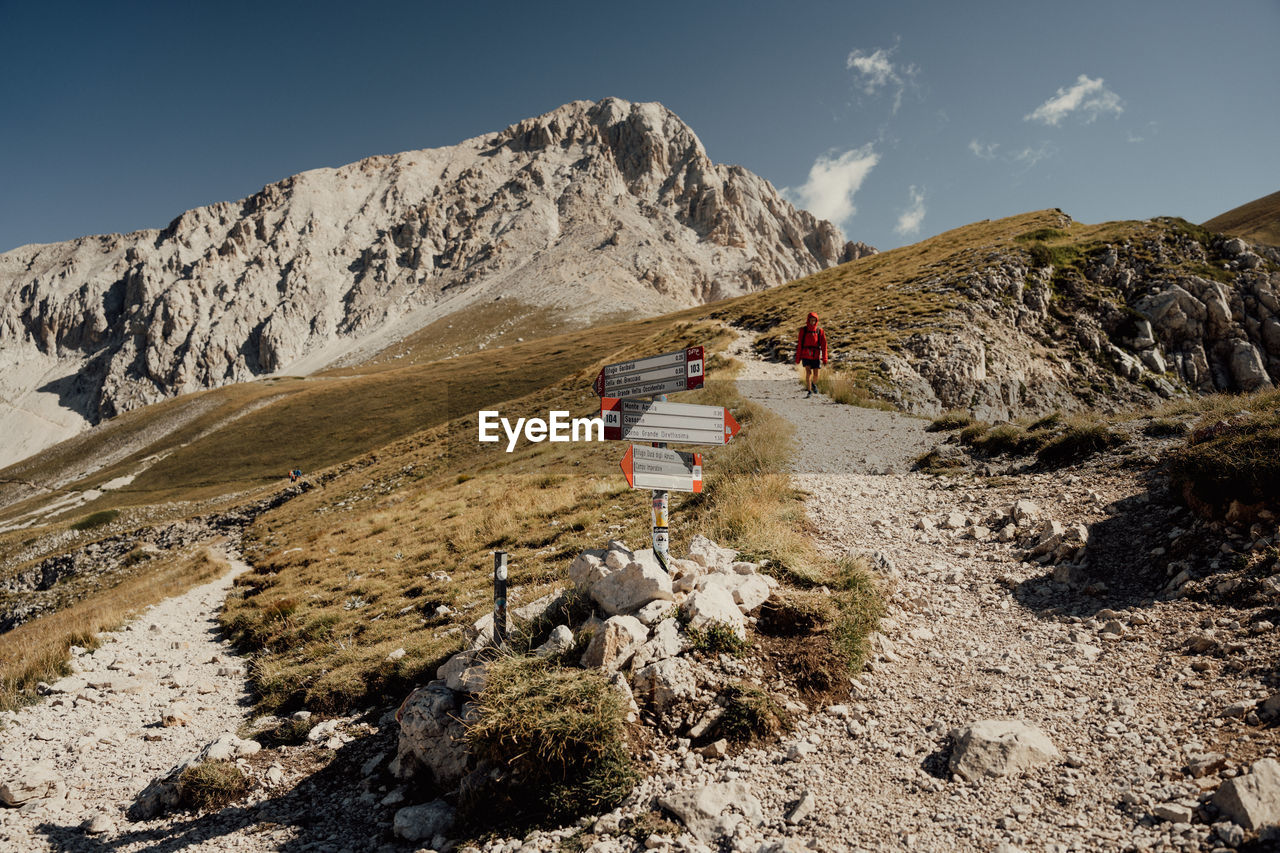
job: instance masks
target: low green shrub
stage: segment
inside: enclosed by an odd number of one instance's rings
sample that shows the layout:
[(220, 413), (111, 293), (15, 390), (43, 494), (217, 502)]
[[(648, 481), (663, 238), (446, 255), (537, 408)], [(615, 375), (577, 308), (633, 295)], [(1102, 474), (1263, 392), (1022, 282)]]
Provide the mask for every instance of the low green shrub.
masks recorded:
[(970, 412), (963, 410), (950, 410), (944, 412), (932, 421), (926, 428), (926, 432), (936, 432), (949, 431), (966, 427), (974, 422), (974, 417)]

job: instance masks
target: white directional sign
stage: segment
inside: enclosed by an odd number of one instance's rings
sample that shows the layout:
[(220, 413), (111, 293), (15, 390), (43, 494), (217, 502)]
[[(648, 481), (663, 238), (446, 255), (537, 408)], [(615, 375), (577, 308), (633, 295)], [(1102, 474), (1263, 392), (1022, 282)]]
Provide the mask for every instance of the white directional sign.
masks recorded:
[(620, 463), (629, 486), (634, 489), (649, 489), (698, 493), (702, 491), (702, 477), (701, 454), (680, 452), (659, 448), (631, 445)]
[(604, 422), (604, 436), (606, 440), (652, 441), (707, 445), (724, 445), (739, 431), (740, 426), (728, 411), (721, 407), (605, 397), (601, 400), (601, 415)]
[(593, 388), (599, 397), (635, 397), (665, 394), (702, 387), (704, 374), (704, 348), (699, 346), (660, 355), (605, 366), (594, 380)]

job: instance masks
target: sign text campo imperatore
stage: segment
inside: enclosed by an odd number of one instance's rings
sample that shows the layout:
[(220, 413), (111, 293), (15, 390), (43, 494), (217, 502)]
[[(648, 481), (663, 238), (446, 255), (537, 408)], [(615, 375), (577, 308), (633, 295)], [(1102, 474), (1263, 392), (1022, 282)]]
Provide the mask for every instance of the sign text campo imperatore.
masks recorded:
[(507, 438), (506, 452), (512, 452), (521, 434), (531, 443), (546, 441), (557, 442), (604, 441), (604, 421), (600, 416), (593, 417), (571, 418), (569, 412), (564, 410), (550, 410), (548, 419), (536, 418), (517, 418), (514, 424), (495, 410), (479, 410), (478, 441), (483, 442), (500, 442), (501, 436), (498, 432), (499, 425)]

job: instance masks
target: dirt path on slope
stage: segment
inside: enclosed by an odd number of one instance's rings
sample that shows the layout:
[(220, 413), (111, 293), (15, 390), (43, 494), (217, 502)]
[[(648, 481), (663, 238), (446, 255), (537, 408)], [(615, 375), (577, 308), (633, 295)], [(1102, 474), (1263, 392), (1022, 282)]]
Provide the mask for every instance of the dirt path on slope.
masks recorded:
[[(66, 849), (66, 834), (78, 835), (80, 825), (98, 819), (101, 831), (89, 847), (96, 849), (129, 825), (123, 816), (140, 790), (226, 732), (237, 732), (248, 710), (244, 663), (219, 636), (216, 616), (236, 575), (249, 567), (233, 556), (227, 556), (232, 569), (218, 579), (150, 607), (120, 631), (105, 634), (97, 650), (75, 654), (72, 675), (52, 685), (53, 691), (42, 703), (3, 715), (4, 728), (0, 731), (0, 778), (9, 779), (38, 763), (59, 776), (58, 796), (35, 801), (20, 809), (0, 809), (0, 849), (25, 851)], [(162, 726), (162, 716), (178, 712), (187, 719), (186, 725)]]
[[(809, 719), (797, 735), (818, 749), (799, 761), (761, 751), (743, 755), (726, 770), (750, 779), (768, 814), (781, 815), (808, 795), (811, 815), (794, 825), (777, 818), (762, 828), (828, 849), (993, 850), (1212, 850), (1222, 843), (1207, 825), (1155, 818), (1151, 811), (1164, 803), (1195, 810), (1220, 779), (1194, 780), (1182, 770), (1190, 757), (1215, 749), (1227, 754), (1227, 776), (1259, 754), (1276, 754), (1276, 733), (1222, 714), (1230, 703), (1270, 696), (1257, 667), (1211, 664), (1194, 671), (1184, 649), (1187, 638), (1206, 625), (1229, 634), (1256, 634), (1230, 611), (1184, 600), (1155, 601), (1124, 583), (1131, 550), (1094, 556), (1094, 571), (1115, 572), (1113, 588), (1086, 593), (1052, 580), (1053, 567), (1025, 561), (1017, 544), (974, 540), (966, 531), (1024, 499), (1038, 504), (1039, 516), (1103, 529), (1120, 524), (1110, 539), (1158, 547), (1184, 531), (1191, 519), (1151, 491), (1148, 479), (1117, 465), (1004, 478), (938, 478), (908, 472), (909, 462), (936, 442), (921, 419), (805, 398), (792, 366), (761, 363), (742, 339), (733, 353), (745, 363), (739, 391), (796, 424), (799, 447), (794, 474), (827, 552), (879, 552), (889, 559), (890, 606), (867, 671), (856, 680), (850, 707)], [(1046, 732), (1064, 758), (1020, 776), (967, 784), (948, 772), (949, 730), (984, 719), (1022, 720)], [(1248, 654), (1264, 658), (1275, 651), (1271, 636)], [(945, 530), (948, 517), (964, 525)]]

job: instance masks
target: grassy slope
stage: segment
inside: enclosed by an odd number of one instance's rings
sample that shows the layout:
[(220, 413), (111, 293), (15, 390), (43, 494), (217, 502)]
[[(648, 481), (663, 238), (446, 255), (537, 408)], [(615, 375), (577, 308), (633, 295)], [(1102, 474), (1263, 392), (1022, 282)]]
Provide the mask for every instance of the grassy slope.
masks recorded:
[(1203, 227), (1216, 232), (1226, 233), (1275, 246), (1280, 246), (1280, 192), (1276, 192), (1245, 204), (1219, 215), (1203, 223)]
[[(663, 317), (534, 340), (439, 361), (428, 361), (432, 340), (420, 335), (366, 368), (333, 371), (307, 379), (279, 378), (211, 391), (126, 415), (92, 436), (61, 446), (30, 465), (23, 475), (34, 480), (76, 455), (95, 452), (94, 441), (144, 433), (179, 407), (203, 403), (201, 412), (111, 467), (75, 485), (82, 488), (137, 469), (145, 456), (162, 455), (129, 486), (76, 510), (73, 519), (99, 510), (267, 491), (296, 463), (310, 475), (327, 468), (334, 480), (260, 520), (249, 536), (258, 569), (228, 610), (228, 620), (243, 641), (264, 651), (254, 675), (267, 705), (308, 704), (333, 710), (378, 696), (420, 677), (461, 641), (449, 629), (486, 611), (489, 551), (500, 546), (513, 552), (515, 584), (525, 586), (525, 600), (563, 574), (565, 558), (614, 535), (645, 542), (647, 523), (642, 500), (621, 487), (618, 445), (533, 445), (511, 454), (475, 442), (475, 411), (488, 405), (519, 416), (563, 407), (580, 416), (595, 410), (587, 385), (600, 364), (695, 343), (724, 343), (723, 331), (697, 318), (710, 316), (764, 330), (764, 347), (790, 357), (793, 329), (809, 309), (821, 313), (835, 352), (855, 355), (884, 351), (911, 333), (955, 325), (967, 277), (1001, 254), (1027, 252), (1029, 238), (1045, 243), (1068, 267), (1099, 243), (1175, 229), (1174, 223), (1069, 224), (1054, 210), (962, 227), (911, 246), (853, 262), (768, 291)], [(782, 541), (803, 527), (803, 510), (782, 479), (763, 475), (775, 463), (747, 458), (744, 469), (753, 473), (720, 491), (742, 490), (739, 501), (676, 498), (675, 517), (697, 521), (674, 532), (677, 552), (684, 536), (698, 528), (783, 563), (784, 570), (813, 560), (803, 541)], [(758, 452), (742, 439), (707, 458), (710, 476), (736, 456)], [(12, 553), (33, 531), (0, 536), (0, 552)], [(465, 616), (439, 620), (433, 612), (443, 603)], [(410, 653), (397, 662), (384, 662), (387, 652), (402, 644)], [(700, 396), (730, 401), (730, 391), (714, 386)], [(452, 576), (448, 584), (429, 580), (439, 570)], [(773, 493), (772, 502), (754, 504), (761, 490)]]

